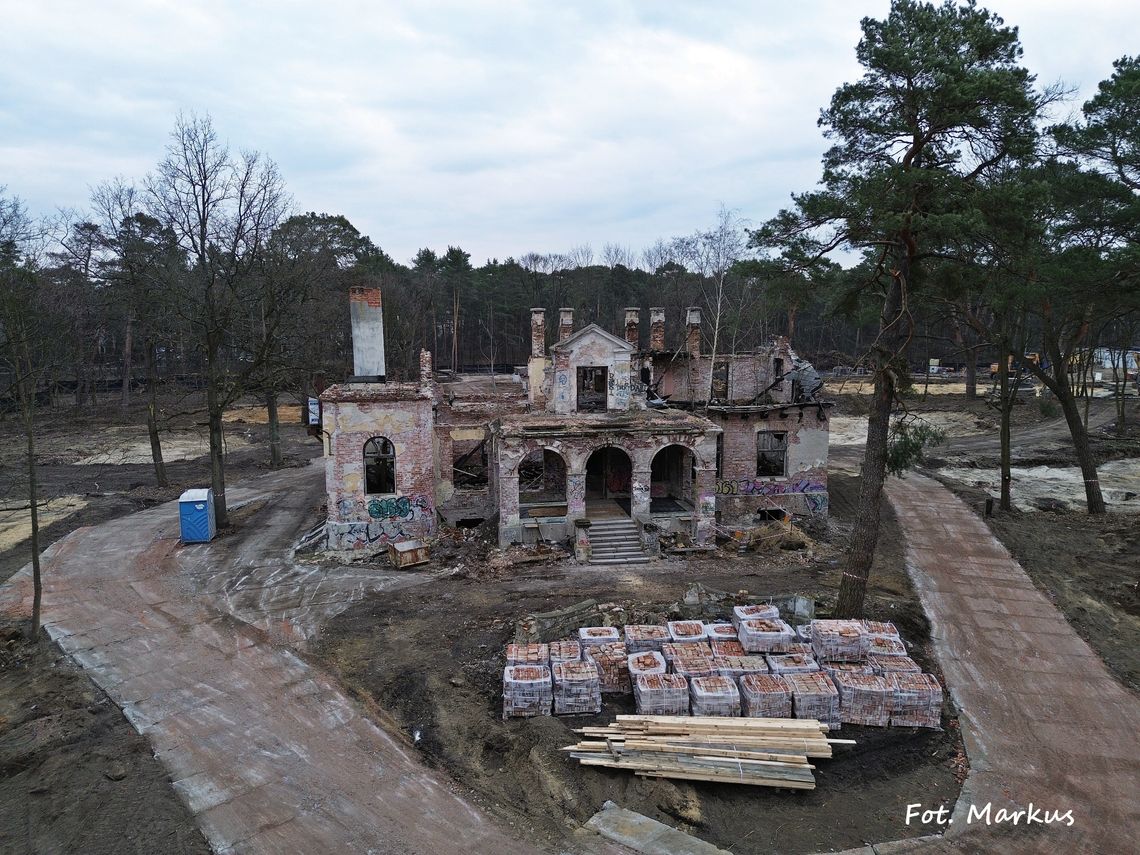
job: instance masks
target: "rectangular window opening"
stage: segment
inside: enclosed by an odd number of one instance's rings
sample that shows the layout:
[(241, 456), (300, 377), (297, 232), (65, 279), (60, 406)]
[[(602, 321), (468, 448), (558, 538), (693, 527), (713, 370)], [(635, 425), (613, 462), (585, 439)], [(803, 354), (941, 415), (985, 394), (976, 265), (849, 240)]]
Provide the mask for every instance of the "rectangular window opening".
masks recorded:
[(787, 432), (761, 431), (757, 433), (757, 465), (756, 472), (757, 476), (768, 476), (783, 477), (786, 473)]

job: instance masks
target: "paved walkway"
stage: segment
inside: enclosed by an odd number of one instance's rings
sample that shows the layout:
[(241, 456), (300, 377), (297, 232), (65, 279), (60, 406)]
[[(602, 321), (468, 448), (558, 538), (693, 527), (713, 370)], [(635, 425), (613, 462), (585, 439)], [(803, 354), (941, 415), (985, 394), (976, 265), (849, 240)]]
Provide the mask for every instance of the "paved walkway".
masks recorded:
[[(930, 620), (936, 652), (959, 713), (972, 770), (949, 825), (941, 841), (917, 844), (924, 850), (1030, 852), (1119, 853), (1137, 851), (1136, 836), (1140, 826), (1140, 701), (1111, 677), (1106, 667), (973, 512), (949, 490), (930, 478), (912, 474), (903, 479), (888, 479), (888, 492), (906, 537), (909, 570)], [(1062, 812), (1072, 809), (1073, 826), (1043, 825), (966, 823), (969, 806), (1025, 810), (1031, 801), (1034, 808)], [(910, 846), (879, 847), (873, 851), (906, 851)]]
[[(331, 680), (265, 634), (228, 614), (235, 601), (234, 579), (248, 579), (252, 555), (281, 557), (298, 523), (320, 498), (322, 472), (315, 466), (257, 479), (251, 488), (230, 490), (231, 504), (266, 498), (269, 504), (250, 523), (264, 528), (197, 546), (179, 546), (176, 509), (170, 504), (69, 535), (45, 553), (44, 623), (52, 637), (81, 664), (150, 742), (216, 852), (224, 853), (514, 853), (531, 851), (528, 845), (512, 838), (463, 798), (449, 791), (450, 782), (423, 766), (413, 752), (368, 720)], [(298, 611), (305, 627), (315, 605), (327, 609), (327, 598), (306, 584), (295, 607), (276, 598), (255, 596), (242, 599), (247, 612), (259, 601)], [(27, 608), (31, 582), (25, 570), (0, 591), (0, 607), (11, 612)], [(266, 574), (259, 572), (260, 587), (270, 589)]]

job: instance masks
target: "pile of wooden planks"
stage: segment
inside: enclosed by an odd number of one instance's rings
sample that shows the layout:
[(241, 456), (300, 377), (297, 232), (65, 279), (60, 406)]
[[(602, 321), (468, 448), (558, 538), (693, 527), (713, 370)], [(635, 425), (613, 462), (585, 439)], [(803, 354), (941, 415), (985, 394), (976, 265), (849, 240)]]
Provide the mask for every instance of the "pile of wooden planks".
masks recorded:
[(830, 758), (833, 743), (853, 744), (851, 740), (828, 739), (828, 726), (817, 721), (791, 719), (621, 715), (607, 727), (588, 727), (575, 731), (586, 738), (563, 749), (583, 765), (629, 770), (642, 777), (656, 777), (800, 789), (814, 789), (815, 783), (809, 758)]

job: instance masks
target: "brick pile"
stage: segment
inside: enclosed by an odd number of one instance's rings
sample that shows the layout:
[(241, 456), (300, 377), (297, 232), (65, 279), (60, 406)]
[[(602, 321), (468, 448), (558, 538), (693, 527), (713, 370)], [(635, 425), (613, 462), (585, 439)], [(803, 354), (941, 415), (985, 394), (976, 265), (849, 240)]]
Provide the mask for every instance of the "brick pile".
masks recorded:
[(621, 643), (621, 634), (616, 627), (583, 627), (578, 630), (578, 640), (582, 647), (584, 656), (589, 647), (605, 644)]
[(634, 680), (634, 693), (637, 712), (644, 715), (689, 715), (689, 690), (688, 681), (682, 676), (671, 674), (641, 674)]
[(727, 641), (738, 642), (738, 632), (735, 625), (731, 623), (705, 623), (706, 636), (710, 641)]
[(862, 620), (860, 622), (865, 634), (871, 637), (894, 638), (900, 638), (898, 630), (892, 622), (882, 622), (870, 620)]
[(553, 692), (551, 673), (549, 667), (544, 665), (515, 665), (504, 668), (503, 689), (503, 718), (551, 715)]
[(523, 644), (509, 643), (506, 649), (506, 657), (507, 665), (546, 665), (550, 664), (549, 646), (545, 643)]
[(714, 656), (712, 660), (717, 675), (737, 680), (742, 677), (749, 674), (765, 674), (769, 673), (769, 666), (764, 656)]
[(632, 654), (648, 651), (661, 651), (663, 643), (671, 641), (667, 627), (656, 625), (625, 625), (624, 630), (625, 643), (628, 652)]
[(691, 711), (694, 716), (720, 716), (739, 717), (741, 712), (740, 694), (735, 682), (729, 678), (716, 676), (694, 677), (689, 682)]
[(751, 605), (734, 606), (733, 610), (732, 623), (738, 627), (743, 620), (754, 619), (774, 619), (779, 617), (779, 612), (777, 607), (769, 604), (755, 604)]
[(876, 673), (870, 664), (847, 662), (830, 662), (827, 661), (819, 663), (822, 670), (834, 679), (835, 675), (840, 672), (845, 673), (864, 675), (871, 675)]
[(792, 690), (794, 718), (816, 719), (836, 728), (840, 725), (839, 708), (839, 694), (835, 685), (824, 673), (818, 672), (785, 675), (784, 679)]
[(943, 700), (943, 690), (937, 679), (931, 674), (893, 673), (885, 678), (889, 683), (893, 692), (892, 708), (890, 720), (891, 725), (930, 728), (941, 728), (941, 711)]
[(868, 655), (872, 654), (882, 656), (907, 656), (906, 648), (902, 641), (898, 638), (885, 637), (881, 636), (868, 636)]
[(874, 674), (883, 676), (893, 673), (921, 673), (921, 667), (908, 656), (883, 656), (871, 653), (868, 657), (868, 664)]
[(662, 650), (662, 654), (671, 668), (675, 659), (681, 655), (693, 655), (702, 654), (708, 656), (712, 656), (712, 649), (708, 642), (694, 642), (674, 643), (670, 642), (663, 645)]
[(670, 621), (667, 625), (672, 643), (688, 643), (706, 641), (705, 625), (700, 621)]
[(745, 656), (746, 652), (740, 642), (734, 638), (733, 640), (714, 640), (710, 641), (711, 654), (714, 656)]
[(692, 654), (680, 654), (675, 657), (672, 664), (672, 670), (675, 674), (689, 678), (714, 676), (718, 673), (712, 657), (702, 652), (697, 652)]
[(549, 643), (549, 651), (550, 661), (552, 665), (562, 662), (581, 661), (581, 647), (578, 641), (572, 640), (564, 640)]
[(627, 665), (632, 682), (636, 680), (639, 676), (653, 674), (663, 674), (667, 672), (667, 664), (662, 654), (656, 651), (646, 651), (638, 653), (629, 653), (627, 659)]
[(758, 674), (746, 674), (739, 679), (742, 715), (746, 717), (758, 717), (787, 718), (792, 716), (792, 690), (784, 678), (776, 675)]
[(843, 723), (885, 727), (889, 723), (894, 696), (894, 687), (885, 677), (870, 675), (862, 675), (839, 672), (833, 678), (840, 697), (840, 718)]
[(610, 643), (586, 647), (584, 660), (596, 666), (601, 682), (601, 692), (626, 694), (632, 691), (628, 661), (628, 654), (623, 643)]
[(786, 674), (815, 672), (820, 670), (819, 664), (810, 656), (794, 653), (787, 654), (768, 654), (766, 658), (770, 671), (774, 674)]
[(859, 621), (841, 620), (815, 620), (812, 624), (812, 644), (816, 658), (820, 660), (837, 661), (863, 661), (867, 652), (867, 638)]
[(781, 653), (786, 651), (793, 642), (794, 632), (788, 624), (778, 618), (768, 618), (760, 619), (746, 618), (741, 621), (738, 628), (738, 638), (747, 653)]
[(591, 664), (579, 661), (555, 663), (552, 668), (554, 713), (558, 715), (565, 714), (598, 714), (602, 708), (601, 685), (598, 670)]

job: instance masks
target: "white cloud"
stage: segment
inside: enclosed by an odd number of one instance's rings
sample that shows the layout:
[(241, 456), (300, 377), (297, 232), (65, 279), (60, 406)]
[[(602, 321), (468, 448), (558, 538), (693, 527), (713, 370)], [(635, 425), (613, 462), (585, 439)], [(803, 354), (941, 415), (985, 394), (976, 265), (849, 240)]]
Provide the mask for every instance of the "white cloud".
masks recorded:
[[(889, 3), (828, 0), (795, 4), (457, 2), (408, 4), (353, 2), (119, 2), (19, 4), (6, 12), (0, 68), (3, 183), (40, 211), (85, 204), (88, 187), (119, 173), (139, 177), (159, 159), (178, 110), (207, 111), (235, 147), (258, 148), (278, 160), (300, 208), (344, 214), (397, 258), (409, 258), (419, 246), (462, 245), (478, 260), (588, 243), (642, 245), (709, 224), (720, 202), (760, 221), (815, 181), (824, 143), (814, 122), (837, 85), (859, 74), (853, 57), (861, 15), (885, 15)], [(1044, 83), (1061, 78), (1082, 88), (1076, 107), (1111, 70), (1111, 60), (1140, 45), (1140, 25), (1124, 3), (1010, 0), (993, 8), (1020, 28), (1028, 65)]]

